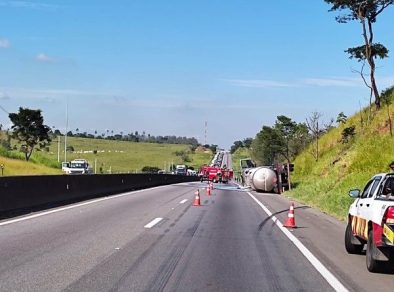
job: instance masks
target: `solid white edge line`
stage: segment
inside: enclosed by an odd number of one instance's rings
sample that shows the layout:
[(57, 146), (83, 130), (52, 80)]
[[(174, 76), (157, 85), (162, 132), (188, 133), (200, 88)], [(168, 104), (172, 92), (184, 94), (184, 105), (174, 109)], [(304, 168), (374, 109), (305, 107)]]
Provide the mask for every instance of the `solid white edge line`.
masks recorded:
[(181, 201), (178, 203), (182, 204), (186, 203), (188, 200), (189, 199), (185, 199)]
[(250, 197), (259, 205), (279, 228), (300, 251), (329, 284), (333, 288), (337, 291), (349, 291), (318, 259), (294, 236), (289, 230), (282, 226), (278, 219), (274, 216), (272, 216), (272, 212), (270, 212), (268, 208), (254, 196), (249, 192), (247, 192)]
[(156, 218), (149, 223), (144, 226), (144, 228), (145, 228), (149, 229), (153, 227), (161, 221), (164, 219), (162, 218), (158, 218), (160, 217)]
[[(117, 195), (114, 195), (97, 199), (94, 199), (90, 201), (81, 203), (78, 203), (70, 206), (58, 208), (53, 210), (41, 212), (37, 214), (31, 215), (24, 217), (16, 219), (13, 219), (2, 222), (0, 222), (0, 226), (3, 226), (23, 221), (28, 220), (47, 215), (79, 207), (96, 203), (103, 201), (110, 200), (130, 195), (138, 193), (156, 189), (163, 188), (168, 186), (170, 185), (163, 185), (165, 186), (161, 186), (150, 188), (135, 191), (122, 193)], [(184, 183), (180, 183), (178, 184), (182, 184)]]

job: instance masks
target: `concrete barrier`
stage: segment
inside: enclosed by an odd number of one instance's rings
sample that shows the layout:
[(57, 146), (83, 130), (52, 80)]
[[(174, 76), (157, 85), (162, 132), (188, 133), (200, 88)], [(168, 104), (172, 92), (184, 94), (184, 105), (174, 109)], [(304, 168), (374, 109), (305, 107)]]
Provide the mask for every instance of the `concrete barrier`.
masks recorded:
[(0, 177), (0, 217), (2, 218), (37, 210), (92, 198), (114, 194), (133, 190), (183, 182), (197, 181), (199, 177), (191, 176), (184, 176), (160, 174), (114, 174), (112, 175), (57, 175)]

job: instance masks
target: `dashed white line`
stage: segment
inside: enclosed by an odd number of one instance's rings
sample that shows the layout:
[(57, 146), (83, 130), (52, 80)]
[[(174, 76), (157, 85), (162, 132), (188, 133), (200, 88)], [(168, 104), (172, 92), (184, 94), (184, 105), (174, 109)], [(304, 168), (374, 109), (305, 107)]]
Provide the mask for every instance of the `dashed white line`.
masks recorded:
[(189, 200), (187, 199), (183, 199), (185, 200), (180, 201), (180, 204), (183, 204)]
[(349, 291), (345, 287), (326, 267), (306, 248), (289, 230), (282, 226), (278, 219), (274, 216), (272, 214), (267, 207), (254, 196), (249, 192), (247, 192), (250, 197), (266, 212), (268, 216), (270, 216), (272, 220), (279, 228), (301, 252), (313, 266), (323, 277), (336, 291)]
[(158, 218), (160, 217), (156, 218), (149, 223), (144, 226), (144, 228), (145, 228), (149, 229), (153, 227), (161, 221), (164, 219), (162, 218)]

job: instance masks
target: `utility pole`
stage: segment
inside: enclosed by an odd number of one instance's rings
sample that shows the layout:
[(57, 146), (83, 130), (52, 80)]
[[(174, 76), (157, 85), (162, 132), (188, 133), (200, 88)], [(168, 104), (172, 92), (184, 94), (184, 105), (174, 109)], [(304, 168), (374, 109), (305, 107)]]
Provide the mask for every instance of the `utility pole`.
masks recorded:
[(68, 100), (67, 98), (66, 105), (66, 124), (65, 133), (64, 150), (64, 162), (67, 162), (67, 139), (68, 123)]
[(61, 137), (59, 134), (58, 139), (58, 150), (57, 159), (59, 163), (60, 161), (60, 149)]
[(205, 121), (205, 125), (204, 140), (204, 145), (208, 144), (207, 143), (207, 121)]

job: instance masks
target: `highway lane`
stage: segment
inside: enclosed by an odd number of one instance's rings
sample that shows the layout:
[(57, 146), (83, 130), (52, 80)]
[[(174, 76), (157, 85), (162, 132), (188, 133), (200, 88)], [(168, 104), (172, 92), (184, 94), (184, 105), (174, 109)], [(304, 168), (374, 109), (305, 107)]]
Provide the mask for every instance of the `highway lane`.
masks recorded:
[[(344, 235), (346, 223), (338, 220), (306, 205), (296, 202), (295, 207), (295, 220), (298, 227), (291, 232), (325, 265), (350, 291), (392, 291), (394, 284), (394, 270), (390, 270), (385, 273), (376, 274), (368, 272), (366, 268), (366, 260), (365, 255), (348, 255), (344, 246)], [(260, 201), (282, 222), (286, 220), (291, 200), (284, 195), (250, 192)], [(271, 222), (265, 222), (268, 226)]]
[[(192, 183), (163, 187), (137, 192), (110, 200), (102, 201), (19, 222), (0, 226), (0, 291), (196, 291), (332, 291), (331, 287), (298, 250), (274, 224), (265, 224), (269, 218), (246, 192), (241, 191), (230, 185), (224, 185), (214, 191), (210, 197), (201, 191), (202, 207), (191, 206), (195, 190), (206, 185), (199, 183)], [(164, 218), (150, 229), (143, 227), (156, 218)]]

